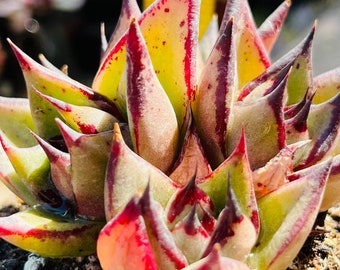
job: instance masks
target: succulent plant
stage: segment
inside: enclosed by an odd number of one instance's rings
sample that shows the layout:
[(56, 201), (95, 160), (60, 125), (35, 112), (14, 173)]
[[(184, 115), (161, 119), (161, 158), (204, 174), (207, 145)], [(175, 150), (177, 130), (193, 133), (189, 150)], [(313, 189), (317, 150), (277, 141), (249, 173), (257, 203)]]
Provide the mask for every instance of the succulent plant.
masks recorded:
[(318, 214), (339, 202), (340, 185), (339, 124), (340, 119), (339, 68), (314, 77), (312, 71), (312, 44), (316, 23), (302, 41), (272, 64), (270, 54), (292, 3), (286, 0), (257, 28), (248, 3), (244, 0), (229, 0), (220, 24), (213, 12), (214, 0), (157, 0), (142, 12), (134, 0), (124, 0), (119, 21), (109, 41), (102, 35), (103, 49), (99, 68), (90, 87), (69, 78), (66, 68), (59, 70), (40, 54), (41, 64), (35, 61), (8, 39), (23, 71), (27, 87), (27, 98), (0, 98), (1, 122), (0, 177), (4, 184), (27, 205), (25, 210), (0, 219), (0, 237), (24, 249), (49, 257), (73, 257), (97, 253), (103, 269), (254, 269), (284, 269), (290, 265), (308, 236)]

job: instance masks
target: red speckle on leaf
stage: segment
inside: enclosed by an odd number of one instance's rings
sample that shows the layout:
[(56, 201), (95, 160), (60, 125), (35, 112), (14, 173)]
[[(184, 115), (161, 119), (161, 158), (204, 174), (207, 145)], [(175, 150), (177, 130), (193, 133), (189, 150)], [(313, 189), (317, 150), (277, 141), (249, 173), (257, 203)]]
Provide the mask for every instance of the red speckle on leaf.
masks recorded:
[(165, 8), (164, 11), (164, 12), (169, 13), (170, 9), (169, 8)]
[(79, 123), (77, 123), (82, 133), (87, 134), (92, 134), (97, 133), (97, 131), (94, 125), (92, 125), (81, 123), (77, 122)]
[(183, 27), (185, 25), (185, 21), (183, 19), (180, 23), (180, 27)]

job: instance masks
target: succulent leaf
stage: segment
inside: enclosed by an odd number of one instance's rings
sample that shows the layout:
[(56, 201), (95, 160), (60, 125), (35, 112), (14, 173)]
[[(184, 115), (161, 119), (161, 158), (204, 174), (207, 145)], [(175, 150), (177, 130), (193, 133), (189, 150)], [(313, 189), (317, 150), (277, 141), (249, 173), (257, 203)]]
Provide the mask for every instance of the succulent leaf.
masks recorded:
[(330, 160), (308, 168), (308, 172), (302, 176), (259, 199), (258, 204), (261, 224), (260, 234), (250, 256), (248, 258), (248, 262), (251, 267), (257, 269), (282, 269), (288, 266), (293, 258), (292, 254), (296, 254), (301, 248), (313, 225), (321, 203), (328, 176), (331, 166)]
[(232, 109), (233, 101), (237, 87), (236, 64), (236, 58), (234, 45), (233, 28), (233, 19), (232, 17), (223, 30), (223, 34), (218, 39), (201, 73), (198, 84), (197, 96), (193, 102), (193, 112), (199, 136), (202, 138), (202, 143), (206, 154), (210, 164), (215, 168), (226, 158), (225, 141), (228, 121), (230, 113)]
[(37, 135), (33, 134), (35, 138), (45, 152), (49, 160), (50, 164), (50, 169), (51, 179), (59, 192), (69, 200), (74, 202), (74, 197), (72, 185), (71, 165), (71, 161), (70, 154), (62, 151), (54, 147), (50, 144)]
[(199, 40), (199, 48), (200, 56), (198, 59), (198, 65), (197, 70), (198, 68), (198, 73), (200, 74), (202, 66), (203, 66), (210, 54), (219, 35), (219, 26), (218, 15), (214, 14), (208, 27), (204, 35)]
[(188, 129), (187, 129), (182, 148), (178, 159), (177, 159), (169, 176), (173, 181), (182, 186), (186, 185), (192, 176), (192, 175), (196, 175), (196, 178), (202, 178), (211, 173), (211, 167), (206, 157), (194, 124), (191, 122)]
[(38, 95), (50, 103), (58, 112), (68, 124), (71, 127), (75, 130), (84, 134), (93, 134), (110, 130), (112, 129), (113, 123), (118, 121), (115, 117), (108, 113), (99, 109), (87, 106), (80, 106), (67, 103), (49, 96), (45, 95), (38, 91), (35, 91)]
[(340, 155), (338, 155), (334, 157), (332, 162), (332, 166), (325, 190), (324, 198), (323, 198), (321, 206), (319, 211), (322, 212), (326, 211), (330, 208), (340, 203), (340, 198), (338, 195), (340, 191)]
[(104, 205), (104, 192), (105, 173), (108, 160), (112, 137), (112, 131), (98, 133), (96, 134), (84, 134), (76, 132), (60, 120), (56, 118), (56, 121), (64, 137), (70, 155), (71, 167), (71, 184), (77, 206), (77, 214), (90, 219), (103, 219), (105, 216), (103, 205)]
[(68, 72), (68, 67), (67, 65), (63, 65), (60, 69), (55, 66), (41, 53), (38, 56), (39, 59), (41, 64), (45, 67), (61, 74), (62, 75), (66, 75), (67, 78)]
[(250, 169), (246, 149), (245, 139), (243, 134), (240, 139), (238, 146), (230, 156), (216, 169), (210, 175), (203, 179), (198, 179), (198, 187), (208, 194), (212, 201), (215, 208), (215, 213), (220, 213), (225, 208), (227, 201), (231, 199), (228, 197), (228, 190), (231, 189), (235, 194), (236, 198), (237, 198), (241, 213), (244, 213), (253, 223), (257, 231), (259, 230), (259, 223), (256, 203), (251, 170)]
[(288, 14), (291, 4), (291, 0), (285, 0), (279, 7), (275, 9), (273, 13), (269, 16), (267, 18), (259, 27), (257, 30), (258, 34), (260, 37), (268, 53), (270, 53), (280, 33), (283, 26), (285, 20)]
[[(200, 6), (198, 1), (188, 0), (182, 1), (176, 0), (174, 1), (156, 1), (143, 13), (140, 19), (140, 26), (150, 54), (155, 71), (172, 104), (177, 116), (179, 127), (182, 128), (182, 124), (186, 115), (188, 103), (194, 96), (197, 82), (196, 73), (196, 62), (198, 43), (198, 34), (196, 30), (199, 22), (199, 10)], [(170, 66), (165, 63), (173, 63)]]
[[(220, 213), (216, 226), (206, 250), (203, 252), (203, 257), (207, 256), (212, 250), (215, 244), (219, 243), (221, 247), (221, 251), (222, 255), (231, 258), (236, 259), (240, 261), (244, 261), (255, 243), (258, 235), (258, 230), (247, 216), (242, 213), (239, 204), (231, 187), (230, 181), (229, 180), (227, 194), (227, 202), (225, 208)], [(247, 239), (247, 241), (242, 241), (242, 239)]]
[(199, 260), (184, 268), (182, 269), (185, 270), (203, 270), (207, 269), (214, 270), (221, 270), (225, 269), (232, 270), (250, 270), (250, 269), (245, 263), (226, 257), (222, 256), (221, 253), (219, 244), (216, 244), (213, 248), (209, 255)]
[[(112, 269), (113, 265), (119, 269), (125, 269), (130, 268), (127, 266), (142, 267), (139, 269), (180, 269), (187, 265), (186, 259), (175, 243), (168, 230), (164, 221), (162, 218), (164, 214), (161, 205), (152, 198), (149, 185), (147, 185), (142, 196), (133, 196), (121, 212), (108, 223), (102, 230), (99, 237), (97, 247), (98, 255), (101, 260), (104, 269)], [(128, 260), (131, 255), (131, 250), (133, 253), (133, 260)], [(137, 263), (136, 265), (131, 263)]]
[(0, 218), (0, 237), (13, 244), (23, 249), (49, 257), (68, 257), (83, 256), (91, 254), (96, 250), (96, 238), (104, 223), (99, 222), (80, 220), (75, 220), (72, 222), (65, 220), (49, 217), (33, 209), (26, 209), (25, 211), (19, 212), (7, 217)]
[[(156, 73), (171, 102), (176, 113), (179, 126), (181, 128), (185, 117), (189, 100), (193, 97), (196, 85), (196, 54), (198, 44), (196, 27), (198, 23), (199, 6), (197, 1), (189, 0), (184, 1), (176, 0), (174, 1), (156, 1), (146, 10), (142, 14), (138, 19), (142, 34), (147, 44), (150, 56)], [(124, 111), (125, 106), (124, 94), (122, 98), (118, 96), (118, 87), (125, 67), (126, 47), (126, 41), (127, 37), (125, 33), (117, 43), (103, 60), (101, 65), (96, 75), (92, 86), (95, 91), (101, 93), (106, 96), (111, 100), (119, 104), (117, 107)], [(174, 65), (166, 65), (165, 62), (170, 62)], [(175, 31), (176, 35), (171, 34)]]
[(300, 169), (305, 168), (314, 164), (328, 157), (333, 155), (334, 150), (337, 144), (337, 141), (339, 137), (340, 105), (339, 106), (340, 98), (340, 94), (338, 94), (326, 102), (320, 104), (312, 105), (310, 111), (309, 116), (307, 120), (307, 124), (309, 133), (310, 140), (309, 144), (305, 146), (304, 153), (304, 158), (300, 160), (298, 164), (295, 168), (296, 170)]
[(285, 131), (286, 137), (286, 144), (292, 144), (309, 139), (309, 132), (307, 122), (312, 102), (312, 97), (307, 99), (307, 94), (304, 99), (300, 103), (295, 106), (291, 107), (285, 111), (285, 116), (286, 118), (284, 122), (286, 133)]
[[(256, 26), (247, 0), (233, 0), (227, 2), (226, 8), (222, 20), (221, 29), (225, 29), (223, 25), (228, 23), (228, 22), (233, 16), (234, 20), (235, 30), (234, 37), (236, 46), (237, 62), (238, 89), (240, 89), (246, 84), (251, 81), (265, 71), (269, 67), (271, 62), (266, 49), (263, 44), (261, 39), (256, 30)], [(252, 68), (248, 68), (250, 65)]]
[(323, 73), (315, 77), (313, 82), (315, 91), (316, 92), (313, 99), (313, 104), (317, 104), (325, 102), (339, 93), (340, 77), (340, 67), (333, 69)]
[[(298, 44), (283, 56), (266, 69), (264, 72), (248, 83), (241, 90), (238, 99), (240, 101), (242, 100), (257, 87), (262, 84), (264, 87), (268, 87), (267, 81), (272, 80), (279, 82), (281, 80), (276, 80), (274, 76), (279, 76), (276, 78), (284, 78), (284, 77), (296, 62), (300, 59), (305, 61), (306, 64), (310, 47), (313, 41), (315, 30), (315, 24), (314, 26), (305, 38)], [(304, 70), (303, 68), (300, 72), (296, 71), (296, 76), (306, 76), (310, 75), (310, 70), (306, 69), (306, 65)], [(300, 91), (298, 94), (299, 98), (295, 99), (302, 99), (307, 91), (308, 87), (304, 88), (300, 86)], [(294, 83), (292, 82), (292, 86), (290, 91), (294, 92)], [(313, 90), (309, 89), (310, 93)], [(296, 68), (299, 65), (295, 65)], [(307, 77), (305, 77), (305, 83)], [(305, 84), (302, 85), (306, 86)], [(291, 94), (294, 95), (294, 93)]]
[[(227, 147), (226, 145), (227, 152), (231, 153), (240, 139), (242, 129), (244, 129), (245, 135), (247, 142), (247, 149), (250, 165), (253, 170), (262, 166), (285, 146), (285, 137), (283, 108), (284, 106), (284, 94), (287, 80), (283, 80), (272, 92), (263, 97), (251, 102), (239, 102), (235, 103), (233, 111), (233, 116), (229, 123), (226, 140)], [(259, 113), (250, 113), (255, 111)], [(262, 151), (258, 151), (259, 147)]]
[[(201, 12), (203, 10), (205, 11), (200, 14), (199, 29), (199, 39), (201, 39), (204, 34), (205, 34), (208, 27), (212, 18), (215, 13), (216, 3), (216, 1), (212, 0), (204, 0), (200, 1), (201, 3), (200, 8)], [(156, 0), (144, 0), (142, 4), (143, 4), (143, 10), (144, 10), (152, 4)]]
[(35, 130), (33, 120), (31, 115), (29, 103), (27, 99), (23, 98), (11, 99), (13, 98), (0, 97), (0, 116), (1, 114), (0, 128), (13, 143), (19, 147), (27, 147), (35, 145), (36, 143), (29, 130)]
[(162, 207), (158, 202), (154, 200), (150, 189), (150, 185), (148, 184), (144, 191), (140, 201), (142, 213), (146, 226), (148, 232), (148, 236), (153, 249), (158, 268), (166, 270), (167, 269), (180, 269), (184, 267), (188, 264), (187, 260), (181, 250), (177, 246), (167, 226), (166, 225), (164, 211)]
[(114, 135), (106, 174), (105, 189), (104, 193), (105, 199), (105, 205), (106, 219), (109, 220), (123, 210), (125, 206), (136, 193), (145, 189), (148, 183), (150, 183), (150, 190), (155, 200), (165, 207), (173, 193), (174, 193), (179, 186), (174, 182), (161, 171), (143, 159), (132, 151), (125, 143), (118, 124), (114, 124)]
[(123, 119), (114, 104), (102, 96), (94, 92), (88, 87), (76, 81), (57, 71), (46, 68), (35, 61), (21, 50), (12, 42), (8, 40), (19, 62), (23, 72), (26, 83), (28, 96), (30, 100), (31, 111), (37, 134), (45, 138), (50, 138), (60, 134), (58, 127), (55, 123), (54, 118), (58, 117), (57, 111), (46, 101), (36, 94), (36, 90), (44, 94), (76, 105), (89, 106), (101, 109), (110, 113), (121, 120)]
[(277, 189), (284, 184), (288, 182), (286, 178), (287, 174), (291, 173), (293, 169), (293, 158), (294, 152), (298, 147), (298, 145), (282, 148), (279, 153), (273, 158), (267, 162), (265, 166), (253, 171), (253, 181), (257, 200), (258, 199), (272, 191)]
[(109, 221), (100, 232), (97, 243), (97, 253), (101, 266), (104, 270), (115, 269), (147, 269), (154, 270), (158, 269), (149, 239), (145, 223), (142, 214), (141, 206), (138, 202), (139, 197), (134, 196), (118, 215)]
[(164, 172), (168, 172), (172, 166), (174, 162), (178, 152), (177, 146), (179, 141), (179, 130), (175, 112), (167, 96), (160, 83), (154, 70), (144, 41), (138, 26), (134, 20), (128, 32), (127, 45), (127, 74), (128, 78), (127, 93), (127, 101), (128, 121), (130, 128), (135, 151), (138, 155)]
[[(0, 141), (4, 151), (18, 176), (28, 189), (33, 196), (42, 204), (51, 206), (54, 208), (59, 208), (63, 204), (63, 200), (53, 184), (50, 182), (49, 175), (50, 166), (48, 158), (42, 148), (38, 145), (22, 148), (17, 147), (12, 143), (9, 140), (3, 133), (0, 137)], [(21, 189), (21, 191), (25, 191), (25, 189)]]
[(39, 203), (39, 202), (35, 196), (31, 193), (29, 189), (22, 180), (16, 172), (2, 146), (0, 148), (0, 179), (5, 185), (5, 186), (20, 198), (29, 205), (34, 205)]
[(114, 103), (117, 108), (122, 116), (121, 120), (125, 120), (126, 116), (124, 113), (126, 109), (125, 95), (121, 95), (118, 92), (118, 87), (124, 71), (126, 61), (126, 51), (125, 47), (126, 41), (126, 34), (119, 39), (115, 45), (104, 54), (106, 56), (101, 59), (101, 63), (99, 68), (94, 78), (91, 86), (94, 92), (98, 93), (104, 96)]
[(189, 264), (194, 262), (200, 259), (209, 242), (210, 238), (209, 232), (205, 230), (205, 229), (200, 220), (196, 211), (196, 204), (189, 213), (182, 219), (178, 222), (171, 232), (176, 244), (183, 252), (183, 253), (187, 259)]
[(300, 55), (295, 60), (290, 73), (287, 85), (288, 91), (288, 96), (287, 105), (295, 104), (302, 100), (306, 94), (306, 92), (311, 96), (313, 89), (313, 79), (311, 57), (312, 44), (312, 40), (316, 27), (315, 23), (310, 33), (311, 37), (305, 45), (302, 50)]
[(116, 44), (129, 28), (131, 23), (132, 18), (139, 18), (141, 15), (141, 11), (136, 0), (123, 0), (122, 3), (120, 14), (116, 25), (114, 31), (111, 36), (108, 44), (104, 51), (104, 55), (103, 53), (102, 59), (105, 59), (107, 55)]
[[(196, 184), (196, 179), (194, 175), (187, 185), (177, 190), (173, 195), (167, 205), (166, 210), (166, 215), (168, 224), (170, 228), (172, 227), (184, 217), (190, 213), (193, 208), (197, 209), (196, 206), (198, 205), (206, 211), (212, 213), (214, 209), (212, 202), (205, 192), (199, 188), (198, 188)], [(206, 213), (201, 213), (201, 217)]]

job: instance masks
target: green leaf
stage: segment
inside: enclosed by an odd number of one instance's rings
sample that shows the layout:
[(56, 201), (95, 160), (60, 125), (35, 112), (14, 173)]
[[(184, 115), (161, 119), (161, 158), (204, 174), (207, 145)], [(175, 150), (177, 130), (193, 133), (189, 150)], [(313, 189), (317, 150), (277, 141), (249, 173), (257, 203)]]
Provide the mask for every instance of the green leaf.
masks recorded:
[(288, 91), (288, 96), (287, 105), (290, 105), (298, 103), (303, 99), (306, 94), (310, 95), (314, 91), (312, 83), (313, 83), (312, 64), (311, 60), (312, 54), (312, 43), (316, 25), (314, 25), (309, 35), (308, 40), (305, 44), (302, 50), (300, 56), (299, 54), (293, 64), (292, 69), (290, 73), (287, 85)]
[(274, 90), (263, 97), (251, 102), (236, 102), (233, 108), (233, 117), (229, 120), (226, 143), (228, 152), (232, 152), (240, 138), (242, 129), (244, 129), (247, 144), (247, 148), (250, 166), (254, 169), (264, 166), (266, 162), (277, 154), (285, 145), (285, 133), (283, 119), (284, 93), (286, 85), (286, 80), (282, 80)]
[(340, 195), (339, 197), (340, 189), (340, 155), (336, 155), (333, 159), (332, 166), (328, 179), (325, 191), (320, 209), (320, 213), (326, 211), (330, 208), (335, 206), (340, 203)]
[(174, 182), (161, 171), (143, 159), (135, 153), (125, 144), (118, 124), (114, 124), (114, 136), (106, 174), (105, 189), (105, 205), (106, 219), (109, 220), (111, 219), (124, 209), (126, 205), (137, 192), (142, 192), (146, 187), (149, 182), (150, 184), (150, 190), (155, 200), (159, 202), (164, 207), (166, 206), (170, 198), (179, 186)]
[(138, 155), (164, 172), (168, 173), (174, 163), (178, 153), (179, 143), (179, 128), (177, 122), (176, 115), (169, 99), (161, 85), (154, 70), (144, 41), (139, 28), (135, 21), (133, 21), (128, 33), (127, 46), (127, 74), (128, 78), (127, 93), (127, 102), (128, 120), (135, 151)]
[(101, 95), (92, 91), (90, 88), (74, 80), (62, 73), (45, 67), (35, 61), (22, 51), (12, 42), (8, 40), (17, 58), (23, 72), (27, 88), (27, 94), (30, 101), (31, 112), (35, 127), (35, 132), (40, 136), (44, 138), (50, 138), (61, 134), (54, 120), (59, 115), (52, 105), (50, 104), (36, 93), (36, 90), (44, 94), (75, 105), (95, 107), (107, 111), (122, 121), (122, 117), (113, 103)]
[(308, 172), (300, 177), (297, 174), (297, 179), (284, 185), (258, 200), (258, 205), (260, 217), (260, 233), (256, 244), (248, 258), (248, 262), (251, 268), (256, 269), (286, 269), (291, 263), (307, 238), (312, 228), (320, 207), (331, 165), (331, 160), (308, 168)]
[(50, 103), (58, 112), (63, 118), (68, 125), (78, 132), (85, 134), (93, 134), (110, 130), (112, 131), (113, 123), (118, 121), (115, 117), (108, 113), (99, 109), (87, 106), (80, 106), (67, 103), (49, 96), (45, 95), (38, 91), (35, 91), (38, 95)]
[(313, 104), (319, 104), (325, 102), (333, 97), (339, 93), (340, 83), (340, 67), (339, 67), (323, 73), (319, 75), (314, 78), (314, 88), (316, 93), (315, 94), (313, 100)]
[(309, 143), (302, 149), (297, 151), (303, 151), (303, 158), (300, 158), (295, 166), (295, 170), (305, 168), (336, 154), (336, 149), (339, 144), (338, 139), (340, 135), (339, 129), (340, 117), (340, 94), (338, 94), (326, 102), (320, 104), (312, 105), (310, 111), (307, 121), (307, 125), (310, 139)]
[(12, 244), (28, 251), (33, 252), (46, 257), (71, 257), (86, 256), (95, 253), (96, 247), (96, 240), (100, 230), (104, 224), (101, 222), (97, 222), (82, 220), (64, 220), (56, 218), (48, 217), (41, 213), (33, 209), (29, 208), (21, 212), (16, 213), (10, 216), (0, 218), (0, 237)]
[(215, 213), (219, 213), (224, 209), (228, 199), (228, 189), (230, 188), (234, 193), (241, 212), (245, 214), (253, 223), (258, 232), (259, 224), (254, 190), (252, 180), (252, 176), (246, 151), (244, 134), (243, 132), (241, 138), (237, 147), (228, 159), (227, 159), (216, 169), (212, 173), (212, 174), (202, 179), (198, 179), (198, 187), (207, 193), (212, 201), (215, 208)]
[(260, 37), (268, 53), (270, 53), (275, 44), (280, 33), (291, 6), (291, 0), (285, 0), (280, 6), (273, 11), (271, 15), (266, 18), (266, 19), (260, 26), (257, 30), (258, 34)]
[(77, 214), (90, 219), (102, 219), (105, 217), (104, 210), (104, 189), (105, 173), (110, 151), (112, 136), (112, 131), (98, 133), (96, 134), (82, 134), (75, 131), (69, 127), (59, 119), (56, 119), (58, 125), (65, 140), (70, 155), (71, 167), (71, 181), (72, 189), (77, 206)]
[[(46, 154), (39, 144), (31, 147), (27, 147), (21, 148), (17, 147), (12, 143), (2, 134), (0, 137), (1, 144), (7, 156), (20, 180), (27, 188), (34, 197), (38, 201), (42, 204), (47, 204), (55, 208), (59, 208), (63, 204), (63, 200), (55, 187), (51, 182), (49, 178), (50, 164)], [(15, 185), (19, 188), (19, 192), (25, 192), (17, 177), (14, 177)], [(27, 197), (23, 195), (23, 199)], [(30, 201), (26, 202), (30, 204)], [(29, 200), (30, 196), (28, 196)]]
[(265, 71), (270, 65), (270, 59), (260, 37), (257, 32), (256, 25), (254, 20), (247, 0), (243, 0), (239, 1), (228, 1), (225, 10), (222, 21), (221, 29), (224, 28), (223, 24), (227, 24), (229, 20), (233, 17), (234, 19), (235, 31), (234, 35), (237, 58), (237, 71), (238, 85), (237, 89), (242, 89), (244, 85), (248, 83)]
[(222, 31), (220, 36), (215, 45), (201, 73), (198, 84), (198, 89), (196, 97), (192, 104), (194, 121), (208, 160), (212, 167), (215, 168), (226, 158), (225, 141), (228, 121), (230, 115), (237, 86), (236, 65), (236, 58), (234, 45), (233, 28), (233, 19), (231, 19)]
[[(227, 202), (225, 208), (221, 212), (218, 218), (216, 226), (206, 250), (203, 254), (203, 257), (207, 256), (212, 250), (216, 243), (220, 244), (222, 255), (234, 259), (244, 262), (246, 258), (256, 241), (258, 233), (258, 227), (256, 228), (252, 221), (244, 214), (242, 213), (243, 209), (241, 209), (239, 204), (230, 184), (230, 177), (229, 180), (227, 195)], [(247, 239), (247, 241), (242, 241), (243, 239)]]
[[(162, 1), (158, 0), (137, 19), (142, 33), (147, 44), (149, 53), (156, 73), (171, 102), (176, 114), (179, 126), (181, 129), (186, 115), (189, 100), (193, 98), (196, 86), (196, 63), (198, 36), (198, 32), (196, 28), (198, 22), (199, 6), (197, 1), (189, 0), (182, 1), (178, 0), (170, 1)], [(122, 113), (125, 111), (125, 96), (124, 89), (117, 90), (125, 68), (126, 48), (126, 41), (127, 37), (125, 34), (110, 51), (102, 62), (92, 84), (94, 91), (101, 93), (106, 96), (115, 103)]]
[(0, 113), (1, 117), (0, 126), (0, 130), (5, 133), (8, 138), (15, 144), (19, 147), (27, 147), (35, 145), (36, 143), (29, 130), (35, 130), (33, 121), (30, 110), (28, 99), (24, 98), (12, 98), (0, 97)]
[(5, 186), (20, 198), (26, 203), (29, 205), (34, 205), (39, 203), (38, 199), (34, 196), (33, 195), (30, 190), (25, 184), (16, 172), (7, 155), (2, 146), (0, 148), (0, 179), (5, 185)]

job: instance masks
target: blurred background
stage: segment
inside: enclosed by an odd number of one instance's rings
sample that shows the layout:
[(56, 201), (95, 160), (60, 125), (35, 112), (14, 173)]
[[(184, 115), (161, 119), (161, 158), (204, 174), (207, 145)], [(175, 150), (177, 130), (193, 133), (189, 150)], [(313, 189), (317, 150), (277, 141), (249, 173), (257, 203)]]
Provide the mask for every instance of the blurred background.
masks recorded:
[[(99, 63), (101, 41), (100, 40), (100, 24), (104, 22), (106, 35), (108, 40), (115, 27), (121, 8), (121, 0), (0, 0), (0, 95), (7, 96), (25, 96), (26, 92), (23, 77), (18, 64), (6, 40), (8, 37), (27, 54), (39, 62), (37, 54), (41, 53), (58, 68), (67, 63), (69, 69), (69, 76), (89, 86), (97, 70)], [(291, 9), (278, 42), (272, 53), (272, 58), (276, 59), (293, 47), (305, 36), (312, 26), (315, 19), (319, 20), (313, 50), (314, 73), (317, 74), (335, 67), (340, 66), (340, 51), (338, 47), (340, 40), (340, 0), (293, 0)], [(277, 7), (281, 4), (283, 0), (248, 0), (258, 26)], [(224, 4), (224, 0), (219, 0), (220, 6)], [(142, 6), (142, 0), (137, 3)]]

